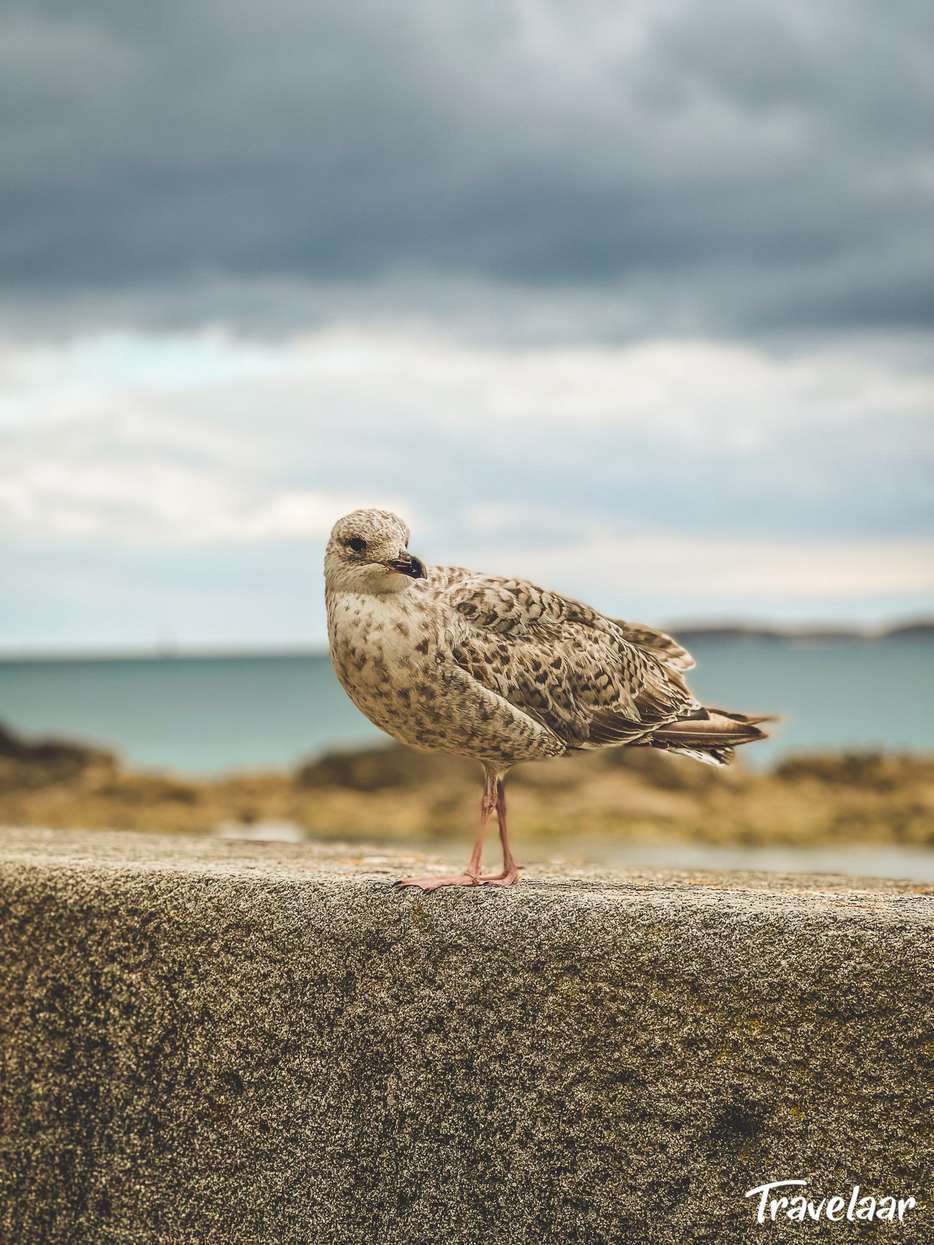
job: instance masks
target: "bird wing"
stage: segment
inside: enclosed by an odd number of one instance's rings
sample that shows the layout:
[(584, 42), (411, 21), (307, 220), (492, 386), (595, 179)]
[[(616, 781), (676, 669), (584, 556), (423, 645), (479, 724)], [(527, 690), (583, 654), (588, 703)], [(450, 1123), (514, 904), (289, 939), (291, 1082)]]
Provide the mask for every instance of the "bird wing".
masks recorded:
[(672, 637), (666, 633), (641, 624), (615, 619), (614, 621), (628, 641), (638, 647), (650, 650), (667, 665), (678, 670), (689, 670), (697, 664), (692, 655), (686, 650)]
[[(648, 650), (669, 666), (677, 670), (688, 670), (695, 667), (696, 662), (692, 655), (669, 634), (649, 626), (620, 619), (611, 620), (629, 643), (639, 648)], [(509, 580), (505, 577), (486, 575), (481, 576), (466, 568), (458, 566), (431, 566), (428, 572), (429, 580), (440, 587), (446, 588), (472, 580), (482, 580), (491, 585), (515, 584), (522, 581)]]
[(667, 664), (661, 655), (630, 641), (619, 623), (578, 602), (522, 580), (472, 574), (459, 568), (433, 568), (429, 578), (456, 618), (452, 648), (455, 662), (476, 680), (552, 730), (570, 748), (592, 748), (635, 740), (697, 708), (678, 671)]

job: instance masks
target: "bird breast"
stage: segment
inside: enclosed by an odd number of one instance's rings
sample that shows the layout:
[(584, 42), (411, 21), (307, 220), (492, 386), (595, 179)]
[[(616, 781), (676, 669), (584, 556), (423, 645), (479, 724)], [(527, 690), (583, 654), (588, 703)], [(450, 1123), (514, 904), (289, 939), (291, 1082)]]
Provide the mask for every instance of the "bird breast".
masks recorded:
[(563, 753), (565, 745), (549, 730), (476, 680), (454, 660), (453, 649), (466, 624), (429, 589), (416, 584), (410, 590), (381, 597), (347, 593), (329, 594), (327, 603), (331, 654), (339, 680), (353, 702), (376, 725), (401, 742), (423, 750), (450, 752), (507, 768), (520, 760), (538, 759)]
[(339, 680), (353, 701), (374, 723), (399, 739), (421, 746), (432, 746), (428, 740), (438, 716), (444, 685), (437, 624), (411, 592), (407, 591), (379, 596), (350, 593), (336, 593), (328, 598), (328, 621), (331, 655)]

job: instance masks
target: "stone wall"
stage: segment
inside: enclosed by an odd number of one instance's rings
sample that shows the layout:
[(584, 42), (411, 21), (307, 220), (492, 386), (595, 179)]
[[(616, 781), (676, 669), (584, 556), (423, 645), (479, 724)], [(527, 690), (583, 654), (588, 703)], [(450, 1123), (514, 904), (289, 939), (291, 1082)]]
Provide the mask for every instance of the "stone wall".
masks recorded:
[(383, 856), (142, 836), (6, 831), (0, 851), (0, 1109), (0, 1239), (7, 1245), (126, 1243), (173, 1245), (633, 1243), (864, 1240), (866, 1223), (757, 1224), (748, 1189), (769, 1180), (807, 1178), (809, 1195), (914, 1195), (920, 1204), (885, 1239), (928, 1245), (934, 1238), (930, 1191), (934, 990), (934, 897), (923, 887), (830, 878), (700, 874), (533, 876), (515, 891), (402, 892), (389, 885), (403, 863)]

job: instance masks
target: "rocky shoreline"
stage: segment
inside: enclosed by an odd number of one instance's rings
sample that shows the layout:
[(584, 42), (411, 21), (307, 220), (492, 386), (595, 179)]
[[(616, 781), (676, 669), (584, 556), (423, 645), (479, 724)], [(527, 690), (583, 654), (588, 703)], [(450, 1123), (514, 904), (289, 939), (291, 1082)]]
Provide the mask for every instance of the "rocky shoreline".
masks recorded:
[[(550, 842), (580, 836), (638, 842), (672, 838), (726, 846), (889, 844), (917, 848), (934, 847), (934, 756), (868, 754), (812, 755), (784, 759), (769, 772), (753, 772), (738, 765), (721, 772), (642, 749), (621, 749), (517, 768), (510, 780), (511, 808), (523, 839)], [(290, 828), (296, 838), (420, 841), (461, 840), (472, 827), (479, 782), (472, 764), (391, 746), (328, 754), (290, 771), (244, 772), (205, 780), (125, 769), (114, 753), (63, 740), (27, 741), (0, 727), (0, 824), (210, 833), (271, 823)]]

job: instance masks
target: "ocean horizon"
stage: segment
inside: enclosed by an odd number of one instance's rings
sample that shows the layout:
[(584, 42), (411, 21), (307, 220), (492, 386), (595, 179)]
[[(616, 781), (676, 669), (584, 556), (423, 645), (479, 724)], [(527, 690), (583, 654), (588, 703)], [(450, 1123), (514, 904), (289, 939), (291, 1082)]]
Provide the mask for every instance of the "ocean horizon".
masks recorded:
[[(330, 750), (376, 744), (388, 738), (358, 712), (338, 684), (326, 651), (275, 653), (186, 653), (161, 655), (29, 656), (0, 659), (0, 724), (25, 735), (75, 738), (114, 749), (126, 765), (203, 776), (244, 769), (286, 768)], [(767, 765), (791, 753), (876, 750), (924, 752), (934, 749), (934, 718), (928, 709), (934, 698), (934, 649), (927, 635), (898, 635), (877, 640), (851, 636), (820, 639), (749, 634), (693, 635), (690, 646), (699, 665), (688, 676), (693, 691), (708, 704), (748, 712), (772, 712), (782, 715), (771, 740), (742, 751), (747, 764)]]

